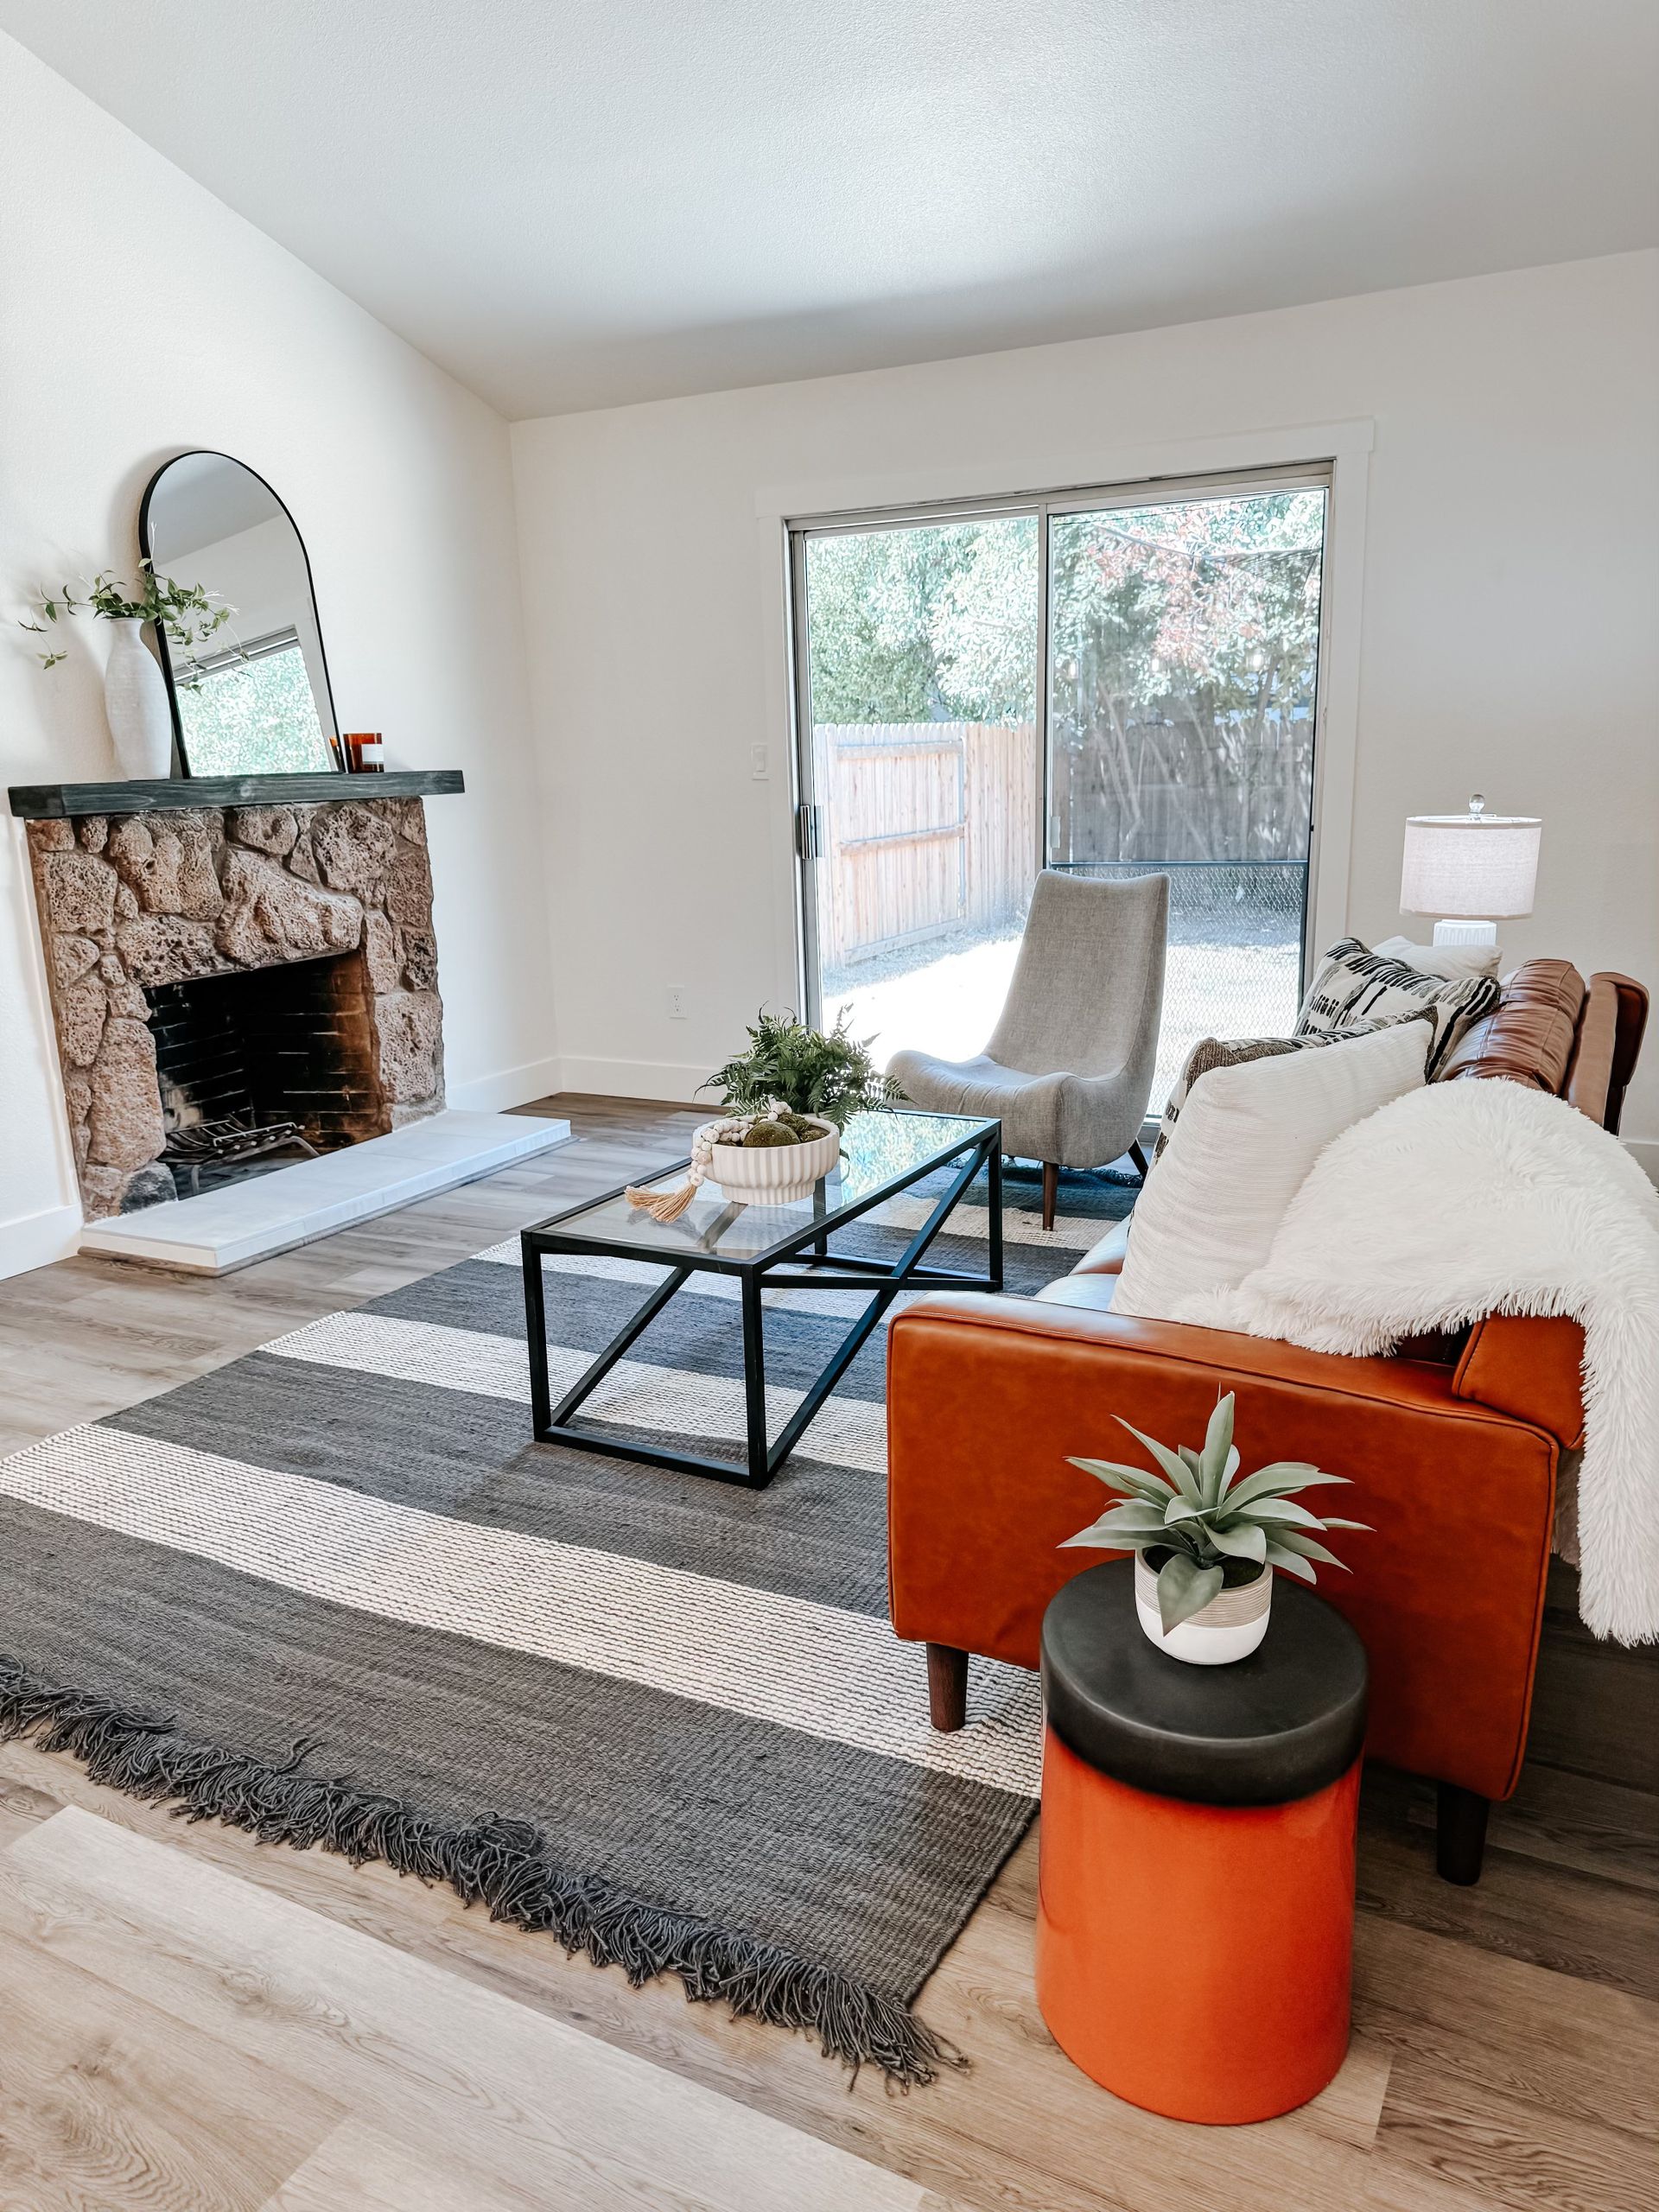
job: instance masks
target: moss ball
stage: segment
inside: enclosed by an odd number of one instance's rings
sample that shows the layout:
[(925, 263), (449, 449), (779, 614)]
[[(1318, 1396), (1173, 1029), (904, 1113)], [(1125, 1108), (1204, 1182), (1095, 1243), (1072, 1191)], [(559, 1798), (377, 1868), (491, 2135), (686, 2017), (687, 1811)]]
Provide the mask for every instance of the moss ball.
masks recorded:
[(763, 1121), (755, 1123), (743, 1141), (744, 1146), (749, 1149), (797, 1145), (800, 1141), (794, 1132), (778, 1121)]

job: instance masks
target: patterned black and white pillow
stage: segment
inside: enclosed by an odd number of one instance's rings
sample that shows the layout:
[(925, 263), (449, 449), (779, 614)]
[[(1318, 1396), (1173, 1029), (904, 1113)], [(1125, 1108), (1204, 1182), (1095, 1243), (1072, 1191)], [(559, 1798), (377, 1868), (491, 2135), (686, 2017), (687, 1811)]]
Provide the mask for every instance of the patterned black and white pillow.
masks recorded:
[(1409, 1015), (1427, 1007), (1436, 1028), (1426, 1072), (1430, 1082), (1461, 1034), (1498, 1004), (1502, 988), (1496, 976), (1441, 977), (1423, 974), (1402, 961), (1372, 950), (1356, 938), (1340, 940), (1325, 954), (1304, 1000), (1294, 1033), (1299, 1039)]
[(1166, 1105), (1152, 1156), (1152, 1165), (1162, 1155), (1193, 1084), (1212, 1069), (1241, 1065), (1259, 1059), (1344, 1042), (1412, 1020), (1433, 1020), (1432, 1008), (1420, 1004), (1405, 1012), (1395, 1012), (1374, 1020), (1363, 1020), (1342, 1027), (1279, 1037), (1226, 1040), (1206, 1037), (1193, 1046)]

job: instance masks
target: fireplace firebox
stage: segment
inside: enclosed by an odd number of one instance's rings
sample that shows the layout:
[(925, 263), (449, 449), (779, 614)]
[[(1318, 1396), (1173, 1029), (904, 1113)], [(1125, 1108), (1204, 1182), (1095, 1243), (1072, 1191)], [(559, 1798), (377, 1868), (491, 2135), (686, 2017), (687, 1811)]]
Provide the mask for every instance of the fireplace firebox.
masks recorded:
[(147, 992), (166, 1142), (161, 1157), (181, 1197), (388, 1132), (392, 1123), (378, 1073), (367, 968), (360, 952), (152, 987)]

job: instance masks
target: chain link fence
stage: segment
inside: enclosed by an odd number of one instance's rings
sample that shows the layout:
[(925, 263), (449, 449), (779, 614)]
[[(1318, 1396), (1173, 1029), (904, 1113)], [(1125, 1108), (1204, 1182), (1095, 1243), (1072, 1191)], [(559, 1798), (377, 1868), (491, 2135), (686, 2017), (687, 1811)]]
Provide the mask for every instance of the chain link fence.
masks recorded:
[(1169, 930), (1163, 1010), (1151, 1111), (1159, 1114), (1193, 1045), (1205, 1037), (1240, 1038), (1289, 1034), (1300, 1004), (1307, 865), (1301, 861), (1154, 862), (1150, 861), (1073, 863), (1063, 872), (1111, 880), (1165, 873), (1170, 880)]
[[(1064, 872), (1111, 880), (1163, 872), (1172, 883), (1161, 1030), (1148, 1111), (1158, 1117), (1193, 1045), (1205, 1037), (1240, 1038), (1290, 1033), (1300, 1003), (1307, 865), (1301, 861), (1186, 863), (1128, 861), (1075, 864)], [(963, 925), (924, 942), (891, 947), (875, 957), (827, 969), (823, 976), (823, 1017), (830, 1024), (844, 1013), (858, 1036), (868, 1037), (880, 1065), (900, 1046), (916, 1046), (949, 1058), (965, 1058), (982, 1050), (1002, 1005), (1020, 943), (1022, 915), (989, 930)]]

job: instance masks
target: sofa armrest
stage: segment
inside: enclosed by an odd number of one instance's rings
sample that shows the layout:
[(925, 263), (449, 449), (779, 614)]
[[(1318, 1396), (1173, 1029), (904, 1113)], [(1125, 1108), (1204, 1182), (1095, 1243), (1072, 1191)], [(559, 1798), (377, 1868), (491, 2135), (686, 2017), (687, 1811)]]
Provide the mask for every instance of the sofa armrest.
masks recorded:
[[(1340, 1357), (1268, 1338), (1027, 1299), (991, 1294), (942, 1292), (918, 1300), (893, 1323), (889, 1334), (890, 1362), (903, 1334), (925, 1327), (984, 1329), (1123, 1360), (1151, 1357), (1168, 1362), (1196, 1381), (1217, 1372), (1225, 1376), (1221, 1389), (1250, 1376), (1274, 1377), (1316, 1391), (1410, 1405), (1443, 1404), (1446, 1394), (1443, 1368), (1430, 1369), (1397, 1357)], [(1139, 1368), (1128, 1370), (1132, 1380), (1143, 1374)]]
[(899, 1313), (889, 1325), (889, 1561), (892, 1619), (899, 1636), (1034, 1666), (1043, 1611), (1058, 1587), (1105, 1554), (1060, 1547), (1101, 1513), (1106, 1495), (1096, 1479), (1068, 1463), (1073, 1455), (1141, 1459), (1118, 1418), (1167, 1442), (1198, 1442), (1220, 1392), (1237, 1393), (1236, 1440), (1247, 1467), (1280, 1458), (1310, 1460), (1354, 1482), (1338, 1510), (1370, 1528), (1336, 1544), (1352, 1573), (1321, 1572), (1320, 1586), (1361, 1633), (1374, 1662), (1373, 1751), (1399, 1765), (1496, 1797), (1507, 1794), (1519, 1769), (1548, 1555), (1558, 1448), (1555, 1433), (1457, 1394), (1451, 1366), (1402, 1358), (1348, 1358), (1259, 1338), (1077, 1306), (976, 1294), (933, 1294)]
[(1411, 1340), (1418, 1357), (1339, 1357), (1271, 1339), (1116, 1314), (1105, 1302), (1116, 1266), (1090, 1270), (1086, 1265), (1052, 1287), (1052, 1295), (1027, 1301), (982, 1295), (945, 1294), (916, 1303), (910, 1313), (971, 1319), (978, 1325), (1040, 1333), (1056, 1339), (1172, 1358), (1195, 1370), (1223, 1369), (1232, 1377), (1279, 1378), (1309, 1389), (1407, 1405), (1440, 1402), (1444, 1383), (1428, 1375), (1453, 1366), (1452, 1396), (1547, 1431), (1568, 1449), (1580, 1449), (1585, 1437), (1582, 1393), (1584, 1335), (1580, 1324), (1564, 1318), (1497, 1315), (1476, 1322), (1455, 1358), (1435, 1339)]
[(1565, 1318), (1500, 1315), (1487, 1317), (1474, 1325), (1458, 1362), (1453, 1382), (1455, 1395), (1549, 1431), (1571, 1450), (1581, 1447), (1584, 1436), (1582, 1379), (1585, 1339), (1581, 1325)]

